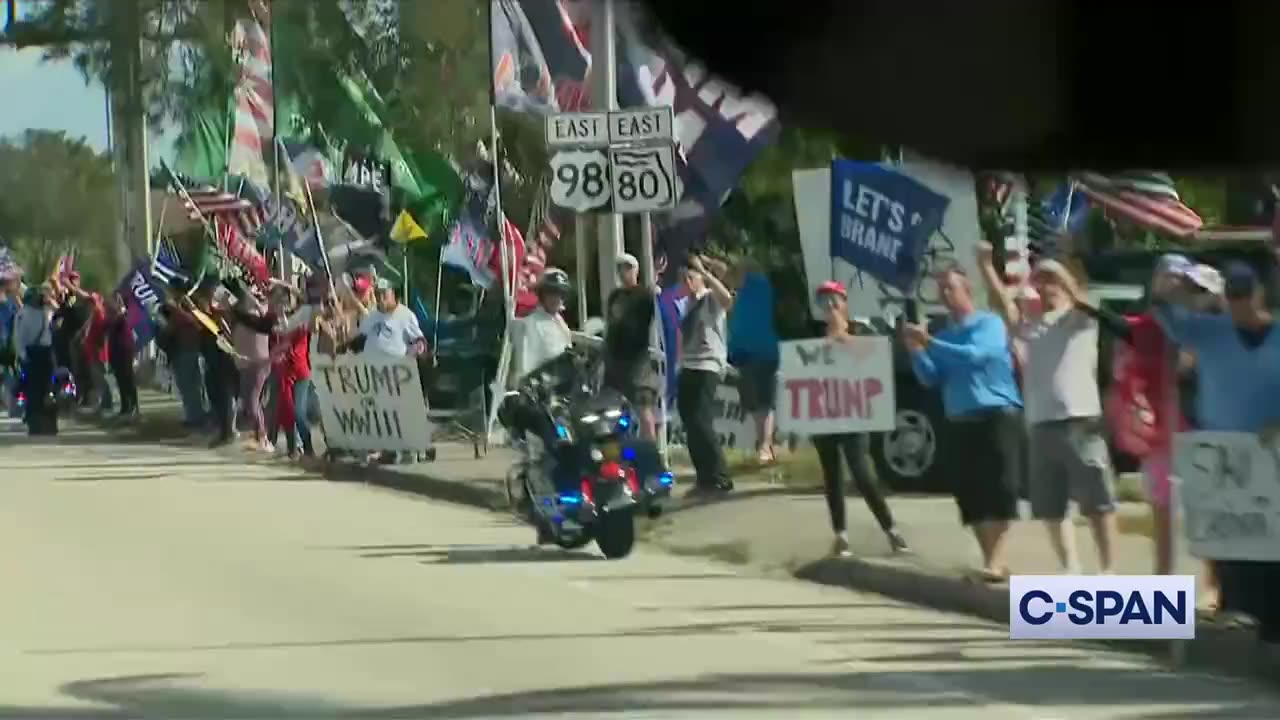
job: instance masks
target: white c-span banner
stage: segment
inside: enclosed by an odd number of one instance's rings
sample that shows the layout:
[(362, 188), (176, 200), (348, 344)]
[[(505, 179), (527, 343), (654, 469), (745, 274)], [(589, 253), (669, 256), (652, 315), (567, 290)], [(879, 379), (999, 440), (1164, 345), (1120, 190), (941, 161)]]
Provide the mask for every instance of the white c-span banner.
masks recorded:
[(371, 354), (328, 356), (316, 353), (312, 357), (313, 379), (321, 409), (326, 443), (333, 449), (384, 451), (423, 451), (432, 447), (432, 426), (427, 417), (427, 406), (422, 393), (417, 364), (413, 357), (395, 358)]
[(1101, 639), (1112, 640), (1135, 639), (1194, 639), (1196, 620), (1196, 578), (1192, 576), (1013, 576), (1010, 581), (1009, 599), (1010, 639)]

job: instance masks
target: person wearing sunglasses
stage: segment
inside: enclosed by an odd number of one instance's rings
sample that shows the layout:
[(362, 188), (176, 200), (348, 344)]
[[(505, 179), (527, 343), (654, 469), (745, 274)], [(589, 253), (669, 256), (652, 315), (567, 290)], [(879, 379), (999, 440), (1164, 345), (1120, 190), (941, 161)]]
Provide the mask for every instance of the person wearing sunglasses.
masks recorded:
[[(855, 485), (886, 536), (893, 552), (909, 552), (909, 546), (896, 527), (870, 454), (870, 436), (866, 433), (840, 433), (814, 436), (813, 443), (818, 455), (823, 474), (824, 490), (835, 538), (832, 553), (837, 556), (849, 556), (850, 550), (847, 529), (844, 476), (841, 471), (841, 454), (848, 467)], [(847, 290), (843, 284), (834, 281), (824, 283), (816, 290), (817, 300), (825, 319), (823, 331), (825, 337), (835, 343), (849, 343), (854, 336), (849, 315)]]

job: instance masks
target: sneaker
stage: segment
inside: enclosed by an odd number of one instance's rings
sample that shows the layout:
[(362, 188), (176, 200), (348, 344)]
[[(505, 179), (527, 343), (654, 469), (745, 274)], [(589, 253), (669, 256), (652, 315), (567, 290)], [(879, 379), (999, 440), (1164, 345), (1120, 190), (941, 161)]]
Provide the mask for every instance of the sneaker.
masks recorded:
[(831, 554), (836, 557), (851, 557), (851, 551), (848, 539), (844, 537), (837, 536), (834, 541), (832, 547)]
[(276, 450), (275, 446), (269, 441), (265, 440), (258, 444), (256, 449), (266, 454), (274, 454)]
[(894, 530), (887, 533), (888, 540), (891, 548), (894, 553), (907, 554), (911, 552), (910, 548), (904, 537), (898, 531)]

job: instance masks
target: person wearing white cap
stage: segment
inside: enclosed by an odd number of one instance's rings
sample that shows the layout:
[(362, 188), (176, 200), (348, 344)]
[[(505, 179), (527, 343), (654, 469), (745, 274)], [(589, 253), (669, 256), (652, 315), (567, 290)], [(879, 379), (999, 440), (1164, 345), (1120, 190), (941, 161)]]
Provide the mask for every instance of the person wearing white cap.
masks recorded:
[(645, 288), (640, 285), (638, 260), (631, 254), (624, 253), (617, 259), (617, 270), (620, 286), (611, 292), (606, 304), (606, 326), (604, 364), (604, 385), (620, 393), (630, 401), (637, 414), (642, 437), (653, 440), (656, 436), (658, 394), (662, 391), (662, 381), (650, 352), (650, 340), (656, 309), (656, 288)]
[[(1107, 414), (1117, 446), (1140, 459), (1147, 497), (1152, 510), (1155, 553), (1154, 572), (1168, 575), (1173, 569), (1173, 550), (1171, 457), (1173, 434), (1187, 429), (1188, 424), (1179, 404), (1179, 385), (1189, 368), (1187, 353), (1179, 353), (1151, 312), (1123, 317), (1080, 303), (1079, 307), (1099, 320), (1103, 327), (1125, 342), (1117, 347), (1114, 381), (1108, 387)], [(1166, 254), (1157, 261), (1151, 284), (1151, 297), (1154, 302), (1193, 303), (1190, 288), (1197, 288), (1199, 297), (1211, 298), (1222, 289), (1221, 277), (1214, 268), (1196, 264), (1182, 255)]]
[(1103, 432), (1102, 406), (1098, 382), (1098, 321), (1079, 307), (1083, 295), (1077, 280), (1061, 261), (1050, 259), (1038, 261), (1030, 278), (1042, 302), (1043, 312), (1024, 317), (1013, 297), (1004, 287), (988, 251), (980, 254), (981, 268), (990, 292), (999, 300), (997, 308), (1013, 332), (1023, 374), (1025, 414), (1029, 430), (1029, 492), (1033, 516), (1044, 523), (1063, 571), (1078, 572), (1073, 532), (1065, 521), (1071, 499), (1075, 499), (1082, 515), (1088, 519), (1097, 550), (1100, 572), (1111, 572), (1112, 544), (1116, 533), (1114, 481), (1109, 448)]

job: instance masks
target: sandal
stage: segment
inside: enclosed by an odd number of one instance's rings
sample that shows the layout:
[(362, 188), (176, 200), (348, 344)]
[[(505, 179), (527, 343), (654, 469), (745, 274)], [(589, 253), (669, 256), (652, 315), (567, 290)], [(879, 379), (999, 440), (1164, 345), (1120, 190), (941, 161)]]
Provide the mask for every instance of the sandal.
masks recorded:
[(1004, 584), (1008, 582), (1010, 575), (1008, 568), (993, 569), (987, 568), (983, 568), (972, 572), (969, 576), (970, 581), (980, 582), (991, 585)]

